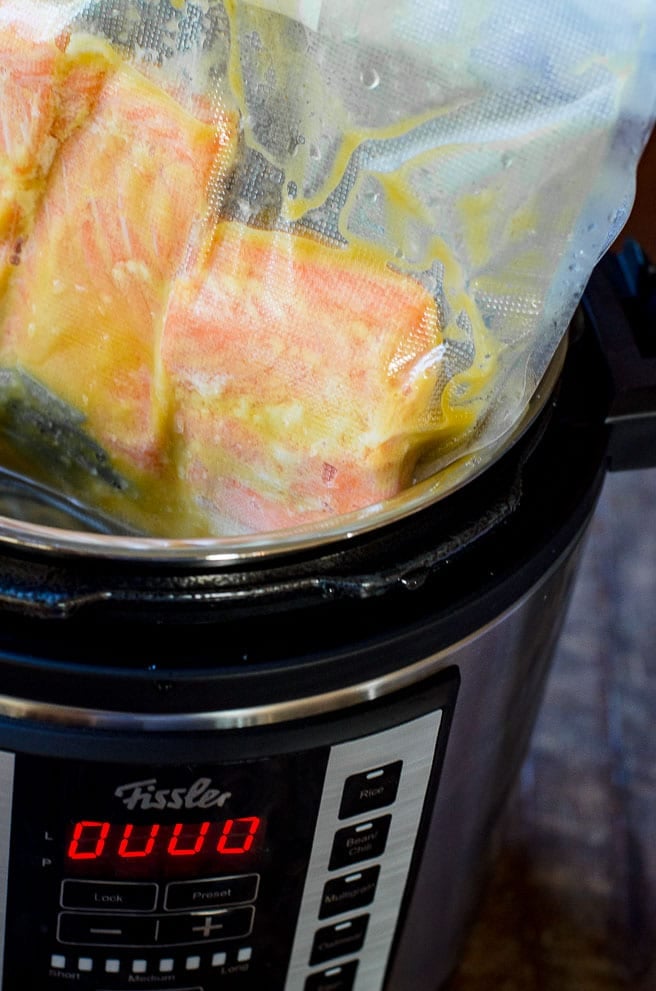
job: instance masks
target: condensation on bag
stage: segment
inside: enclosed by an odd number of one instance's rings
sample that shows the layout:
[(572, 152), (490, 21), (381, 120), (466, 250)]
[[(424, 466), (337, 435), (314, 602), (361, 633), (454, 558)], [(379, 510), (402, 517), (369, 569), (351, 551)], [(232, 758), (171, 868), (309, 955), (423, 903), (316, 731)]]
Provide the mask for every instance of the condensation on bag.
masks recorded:
[(461, 483), (513, 434), (558, 348), (593, 268), (625, 221), (633, 199), (636, 165), (656, 113), (656, 9), (650, 0), (627, 0), (621, 10), (582, 0), (498, 0), (139, 0), (4, 0), (0, 4), (0, 459), (7, 468), (55, 487), (148, 535), (181, 538), (274, 532), (300, 526), (327, 529), (350, 514), (375, 515), (418, 483), (433, 497)]

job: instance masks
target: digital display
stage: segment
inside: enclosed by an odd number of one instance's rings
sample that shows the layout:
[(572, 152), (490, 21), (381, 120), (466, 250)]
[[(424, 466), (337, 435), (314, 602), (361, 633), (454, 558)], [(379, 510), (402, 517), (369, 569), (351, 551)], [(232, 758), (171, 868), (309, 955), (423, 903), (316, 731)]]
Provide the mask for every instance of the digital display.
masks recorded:
[(183, 872), (191, 874), (221, 872), (243, 863), (246, 867), (263, 846), (264, 820), (256, 815), (212, 821), (208, 820), (189, 822), (113, 822), (94, 819), (80, 819), (70, 823), (65, 842), (65, 857), (68, 869), (76, 873), (105, 874), (122, 877), (160, 873), (166, 876)]

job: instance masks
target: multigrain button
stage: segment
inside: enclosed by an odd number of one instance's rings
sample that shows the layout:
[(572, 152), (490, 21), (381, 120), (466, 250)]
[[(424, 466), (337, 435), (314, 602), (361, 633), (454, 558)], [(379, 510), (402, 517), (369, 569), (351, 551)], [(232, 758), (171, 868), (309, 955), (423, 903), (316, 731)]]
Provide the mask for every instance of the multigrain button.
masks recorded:
[(169, 911), (188, 909), (217, 908), (221, 906), (252, 902), (257, 898), (259, 875), (246, 875), (221, 877), (187, 882), (172, 882), (167, 886), (164, 905), (165, 909)]
[(369, 905), (373, 900), (380, 871), (380, 866), (371, 867), (330, 881), (325, 885), (319, 915), (320, 920)]
[(304, 991), (352, 991), (358, 966), (358, 960), (332, 967), (324, 971), (310, 975), (305, 982)]
[(156, 883), (104, 882), (66, 879), (62, 882), (60, 899), (62, 908), (76, 909), (109, 910), (116, 912), (147, 912), (155, 909), (157, 898), (158, 887)]
[(386, 815), (339, 830), (335, 835), (329, 863), (329, 869), (333, 870), (349, 866), (362, 861), (379, 857), (384, 852), (387, 841), (392, 815)]
[(370, 915), (363, 915), (352, 919), (348, 919), (320, 929), (315, 935), (310, 961), (311, 965), (319, 964), (343, 956), (349, 956), (357, 952), (363, 947)]
[(345, 782), (339, 814), (339, 819), (345, 819), (391, 805), (396, 799), (403, 762), (399, 760), (392, 763), (350, 776)]

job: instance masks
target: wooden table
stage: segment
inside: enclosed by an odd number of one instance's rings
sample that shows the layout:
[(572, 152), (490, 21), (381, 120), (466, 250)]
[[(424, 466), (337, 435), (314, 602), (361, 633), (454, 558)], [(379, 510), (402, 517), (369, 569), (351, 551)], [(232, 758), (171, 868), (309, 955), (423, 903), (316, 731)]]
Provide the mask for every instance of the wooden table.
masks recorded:
[(461, 965), (448, 991), (656, 991), (656, 470), (609, 475), (593, 523), (569, 615), (549, 681), (544, 704), (516, 794), (509, 809), (505, 841), (488, 886)]

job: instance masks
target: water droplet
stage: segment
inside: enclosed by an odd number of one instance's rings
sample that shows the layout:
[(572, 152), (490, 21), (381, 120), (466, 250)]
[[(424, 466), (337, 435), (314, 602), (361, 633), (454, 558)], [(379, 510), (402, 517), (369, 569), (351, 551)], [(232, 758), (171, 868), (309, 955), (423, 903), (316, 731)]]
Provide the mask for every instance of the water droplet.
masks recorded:
[(287, 185), (287, 192), (290, 198), (295, 199), (297, 195), (298, 191), (297, 184), (293, 181), (289, 181)]
[(513, 161), (513, 157), (510, 153), (506, 152), (507, 153), (502, 154), (501, 160), (502, 168), (507, 169), (512, 165)]
[(298, 154), (299, 147), (305, 144), (305, 137), (300, 134), (296, 135), (292, 135), (289, 142), (288, 151), (291, 156), (294, 157)]
[(374, 204), (378, 202), (380, 196), (379, 192), (375, 189), (370, 188), (364, 193), (364, 197), (369, 203)]
[(428, 571), (424, 570), (420, 570), (401, 578), (401, 585), (409, 591), (412, 591), (421, 588), (425, 583), (428, 577)]
[(250, 202), (244, 198), (239, 198), (236, 205), (240, 219), (245, 221), (249, 220), (252, 214), (252, 210)]
[(321, 159), (321, 151), (317, 145), (311, 144), (309, 151), (310, 158), (316, 161)]
[(361, 71), (360, 76), (361, 81), (364, 87), (370, 90), (376, 89), (380, 83), (380, 76), (374, 67), (367, 67)]

